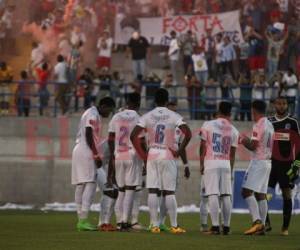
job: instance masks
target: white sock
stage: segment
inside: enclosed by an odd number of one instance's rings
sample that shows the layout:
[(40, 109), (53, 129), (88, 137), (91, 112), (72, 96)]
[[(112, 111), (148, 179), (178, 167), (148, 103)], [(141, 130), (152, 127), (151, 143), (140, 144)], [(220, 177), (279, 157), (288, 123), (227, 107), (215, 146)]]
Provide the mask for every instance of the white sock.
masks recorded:
[(160, 199), (160, 211), (159, 218), (160, 216), (159, 223), (160, 224), (165, 224), (165, 219), (167, 214), (166, 203), (166, 198), (165, 196), (161, 196)]
[(116, 221), (117, 223), (121, 223), (122, 221), (123, 208), (123, 204), (125, 193), (126, 192), (120, 192), (119, 190), (118, 195), (118, 197), (116, 201), (115, 207)]
[(82, 208), (81, 219), (87, 219), (88, 217), (89, 211), (93, 201), (96, 189), (96, 183), (86, 183), (84, 189), (82, 197)]
[(259, 212), (263, 225), (265, 225), (267, 215), (268, 209), (268, 205), (267, 200), (260, 200), (259, 202), (258, 200)]
[(108, 224), (110, 223), (110, 219), (112, 215), (113, 211), (113, 206), (116, 200), (104, 194), (103, 195), (100, 203), (101, 209), (99, 218), (99, 222), (98, 225), (104, 224)]
[(219, 226), (219, 197), (216, 195), (210, 195), (208, 198), (209, 208), (212, 224), (212, 226)]
[(133, 204), (133, 202), (135, 190), (126, 190), (125, 193), (123, 204), (123, 213), (122, 220), (124, 223), (128, 223), (129, 221), (129, 216), (131, 215)]
[(200, 221), (201, 225), (207, 225), (208, 223), (208, 197), (203, 197), (201, 198), (200, 207)]
[(158, 194), (149, 193), (148, 198), (148, 204), (150, 215), (150, 224), (152, 224), (154, 226), (159, 226), (158, 217), (159, 198), (157, 195)]
[(134, 198), (132, 211), (131, 218), (131, 224), (134, 224), (138, 223), (139, 209), (141, 201), (142, 194), (142, 190), (139, 190), (135, 192)]
[(221, 196), (221, 201), (222, 205), (221, 207), (223, 222), (224, 226), (229, 227), (230, 227), (231, 213), (232, 206), (231, 197), (229, 196), (223, 196), (222, 198)]
[(174, 194), (172, 195), (166, 195), (165, 198), (166, 209), (169, 215), (170, 219), (170, 223), (172, 227), (176, 227), (178, 226), (177, 221), (177, 203), (175, 195)]
[(77, 213), (78, 219), (80, 219), (82, 211), (82, 198), (84, 187), (84, 185), (80, 184), (82, 185), (76, 185), (75, 192), (75, 201), (77, 209)]
[(252, 195), (248, 197), (244, 200), (246, 201), (248, 205), (249, 211), (252, 217), (252, 221), (255, 222), (257, 220), (261, 220), (259, 213), (259, 209), (257, 201), (255, 197), (253, 196), (255, 195)]

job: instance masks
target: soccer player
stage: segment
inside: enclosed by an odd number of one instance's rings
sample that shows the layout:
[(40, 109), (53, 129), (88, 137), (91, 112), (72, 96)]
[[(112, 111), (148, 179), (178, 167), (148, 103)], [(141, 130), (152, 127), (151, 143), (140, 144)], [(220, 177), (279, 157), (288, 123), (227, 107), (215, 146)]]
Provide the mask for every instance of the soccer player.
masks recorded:
[[(161, 231), (169, 231), (169, 229), (165, 224), (165, 219), (167, 214), (166, 205), (166, 201), (165, 197), (161, 194), (160, 204), (159, 225)], [(188, 180), (190, 176), (190, 172), (189, 165), (187, 157), (186, 150), (184, 150), (180, 156), (181, 159), (184, 165), (184, 177)], [(180, 129), (176, 127), (175, 136), (175, 149), (179, 149), (178, 148), (184, 137)], [(176, 112), (177, 108), (177, 102), (175, 101), (171, 101), (167, 103), (167, 108), (175, 112)], [(175, 188), (178, 188), (179, 178), (178, 172), (177, 174), (177, 187)], [(178, 170), (178, 162), (176, 162), (177, 166), (177, 172)]]
[(102, 117), (108, 117), (115, 107), (115, 103), (113, 99), (109, 97), (106, 97), (100, 100), (98, 107), (93, 106), (84, 112), (81, 118), (75, 146), (72, 153), (72, 185), (76, 185), (75, 192), (75, 200), (77, 207), (77, 212), (78, 218), (77, 229), (80, 231), (90, 231), (97, 230), (97, 227), (88, 222), (88, 214), (93, 200), (96, 187), (96, 169), (102, 167), (102, 161), (97, 149), (97, 144), (100, 142), (101, 124)]
[[(146, 186), (149, 192), (148, 197), (148, 203), (151, 221), (150, 224), (152, 225), (150, 231), (153, 233), (160, 233), (158, 214), (159, 202), (159, 194), (161, 191), (166, 200), (166, 206), (170, 219), (171, 224), (170, 233), (183, 233), (186, 231), (177, 225), (177, 204), (175, 194), (177, 178), (177, 173), (176, 158), (183, 152), (191, 138), (191, 131), (180, 115), (170, 110), (166, 106), (169, 98), (169, 94), (167, 90), (160, 88), (155, 94), (155, 102), (157, 106), (156, 108), (142, 116), (131, 134), (131, 140), (134, 146), (143, 159), (147, 159), (147, 173)], [(173, 149), (174, 146), (175, 130), (177, 126), (185, 136), (178, 150)], [(140, 147), (139, 135), (144, 131), (148, 134), (148, 144), (149, 152), (147, 153), (144, 149)]]
[(211, 234), (216, 235), (220, 234), (219, 212), (220, 208), (219, 202), (221, 202), (221, 208), (224, 222), (223, 231), (224, 236), (230, 234), (230, 224), (232, 204), (231, 202), (232, 190), (231, 178), (234, 165), (236, 149), (238, 142), (239, 134), (236, 128), (230, 123), (232, 104), (228, 102), (221, 102), (219, 105), (219, 109), (217, 119), (210, 121), (204, 122), (200, 133), (201, 137), (200, 154), (200, 173), (205, 176), (204, 181), (205, 190), (208, 197), (208, 202), (212, 225), (211, 229), (205, 234)]
[(273, 151), (272, 154), (272, 165), (269, 182), (269, 187), (274, 188), (278, 182), (281, 190), (282, 190), (283, 204), (283, 222), (281, 230), (281, 235), (287, 236), (292, 212), (292, 193), (293, 183), (291, 183), (287, 173), (291, 167), (292, 163), (295, 159), (295, 149), (296, 141), (299, 140), (299, 128), (298, 121), (290, 116), (288, 113), (288, 102), (286, 97), (279, 96), (275, 101), (275, 108), (276, 114), (272, 117), (269, 118), (273, 125), (275, 131)]
[(141, 185), (142, 166), (142, 162), (132, 145), (130, 139), (130, 135), (133, 129), (136, 125), (140, 117), (140, 116), (137, 112), (140, 106), (141, 98), (139, 93), (132, 93), (127, 96), (127, 107), (122, 111), (115, 114), (112, 119), (109, 125), (109, 147), (111, 155), (111, 160), (113, 163), (109, 166), (115, 166), (115, 172), (116, 182), (118, 186), (118, 196), (115, 208), (117, 224), (120, 228), (120, 231), (128, 231), (130, 228), (129, 220), (132, 212), (134, 197), (137, 186)]
[(108, 140), (103, 140), (98, 146), (97, 148), (102, 160), (102, 167), (97, 170), (97, 184), (100, 190), (101, 194), (100, 205), (100, 209), (98, 227), (99, 230), (105, 232), (115, 231), (117, 229), (110, 223), (112, 214), (114, 210), (114, 206), (118, 195), (118, 190), (116, 185), (111, 185), (108, 181), (108, 168), (109, 164), (110, 154), (108, 143)]
[(271, 167), (271, 160), (274, 130), (272, 123), (265, 117), (266, 103), (260, 100), (255, 100), (252, 104), (252, 116), (255, 122), (251, 139), (244, 135), (241, 136), (240, 141), (244, 146), (246, 148), (251, 151), (251, 160), (248, 168), (245, 174), (242, 187), (242, 195), (248, 205), (249, 210), (252, 217), (253, 224), (250, 229), (246, 230), (243, 234), (247, 235), (251, 235), (255, 234), (260, 235), (264, 235), (264, 228), (268, 207), (266, 197)]

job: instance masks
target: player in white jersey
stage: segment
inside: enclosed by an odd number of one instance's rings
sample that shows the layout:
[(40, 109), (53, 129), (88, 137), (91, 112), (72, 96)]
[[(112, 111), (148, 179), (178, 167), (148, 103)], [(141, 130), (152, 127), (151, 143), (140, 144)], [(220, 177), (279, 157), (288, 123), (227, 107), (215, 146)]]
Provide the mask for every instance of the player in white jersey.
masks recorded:
[(108, 180), (108, 169), (110, 157), (110, 153), (107, 138), (106, 140), (101, 141), (97, 148), (102, 160), (102, 167), (97, 170), (97, 184), (101, 194), (100, 205), (100, 211), (99, 216), (98, 229), (105, 232), (114, 231), (117, 229), (110, 223), (112, 214), (114, 210), (114, 206), (118, 195), (118, 190), (116, 185), (109, 185)]
[(205, 190), (208, 200), (209, 209), (212, 223), (212, 228), (205, 234), (220, 234), (219, 212), (220, 208), (219, 202), (221, 202), (221, 210), (224, 222), (223, 229), (223, 234), (228, 235), (230, 231), (231, 207), (232, 186), (231, 179), (235, 158), (236, 149), (238, 145), (239, 134), (236, 128), (232, 124), (230, 120), (231, 114), (232, 104), (228, 102), (221, 102), (219, 105), (218, 115), (217, 119), (205, 122), (204, 123), (201, 129), (200, 162), (201, 174), (205, 175), (204, 182)]
[(96, 187), (96, 169), (101, 168), (102, 164), (101, 156), (99, 154), (96, 146), (100, 142), (101, 128), (101, 118), (109, 116), (115, 106), (114, 100), (109, 97), (106, 97), (100, 100), (98, 107), (91, 107), (85, 111), (81, 118), (75, 146), (72, 153), (72, 185), (76, 185), (75, 192), (75, 201), (77, 205), (77, 210), (78, 218), (77, 229), (80, 231), (85, 231), (97, 230), (97, 227), (92, 225), (88, 222), (88, 213), (93, 200)]
[[(166, 205), (170, 218), (171, 225), (170, 232), (173, 233), (184, 233), (185, 231), (177, 225), (177, 206), (175, 194), (177, 179), (177, 173), (176, 158), (183, 152), (191, 138), (191, 131), (180, 115), (168, 109), (166, 106), (169, 96), (168, 91), (164, 89), (159, 89), (155, 94), (155, 102), (157, 107), (141, 117), (137, 125), (131, 134), (131, 140), (136, 150), (143, 159), (147, 159), (147, 173), (146, 186), (149, 192), (148, 199), (148, 203), (151, 221), (150, 223), (152, 226), (150, 231), (153, 233), (160, 233), (158, 214), (159, 202), (158, 195), (161, 191), (166, 200)], [(174, 144), (175, 132), (176, 126), (182, 131), (185, 136), (178, 150), (173, 150)], [(148, 154), (140, 145), (139, 135), (144, 131), (148, 134)]]
[(249, 230), (245, 231), (245, 235), (259, 234), (264, 234), (264, 226), (268, 209), (268, 206), (266, 198), (268, 184), (271, 168), (271, 161), (274, 129), (272, 123), (265, 117), (266, 105), (263, 101), (257, 100), (252, 103), (252, 115), (255, 122), (251, 139), (245, 136), (241, 136), (241, 142), (247, 149), (251, 151), (251, 161), (244, 177), (242, 188), (242, 195), (248, 205), (253, 222), (252, 226)]
[(117, 224), (121, 231), (128, 231), (131, 226), (129, 221), (133, 206), (134, 197), (137, 186), (140, 186), (142, 181), (142, 161), (134, 149), (130, 140), (130, 135), (139, 120), (140, 116), (137, 112), (140, 106), (141, 98), (140, 94), (136, 93), (132, 93), (127, 96), (127, 107), (122, 111), (115, 114), (109, 124), (109, 144), (110, 152), (112, 156), (111, 159), (114, 164), (109, 165), (115, 167), (115, 175), (118, 188), (118, 196), (115, 208)]
[[(166, 201), (165, 197), (161, 194), (160, 205), (160, 211), (159, 226), (161, 231), (169, 231), (169, 229), (165, 224), (165, 219), (167, 214), (166, 205)], [(184, 177), (189, 180), (190, 174), (189, 164), (187, 159), (186, 150), (184, 150), (180, 156), (181, 159), (184, 165)], [(174, 149), (178, 149), (184, 138), (184, 136), (178, 126), (175, 130), (175, 140)], [(177, 106), (177, 102), (175, 101), (171, 101), (167, 104), (167, 108), (175, 112), (176, 112)], [(179, 179), (179, 175), (177, 172), (177, 189), (178, 187)], [(179, 163), (177, 161), (177, 171), (179, 171), (178, 167)]]

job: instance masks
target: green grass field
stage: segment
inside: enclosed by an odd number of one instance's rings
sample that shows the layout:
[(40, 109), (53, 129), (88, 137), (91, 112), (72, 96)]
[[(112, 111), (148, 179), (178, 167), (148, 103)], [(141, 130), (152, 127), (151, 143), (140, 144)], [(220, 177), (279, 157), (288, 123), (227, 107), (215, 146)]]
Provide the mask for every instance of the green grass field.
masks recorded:
[[(0, 250), (18, 249), (23, 250), (98, 250), (108, 249), (112, 250), (116, 249), (121, 250), (146, 250), (165, 249), (163, 250), (178, 249), (188, 250), (191, 249), (203, 249), (212, 250), (216, 249), (227, 250), (239, 249), (272, 250), (278, 249), (283, 250), (293, 249), (294, 250), (300, 250), (300, 217), (293, 216), (290, 231), (290, 236), (284, 237), (279, 235), (281, 216), (277, 215), (271, 216), (273, 229), (271, 233), (265, 236), (245, 236), (241, 234), (249, 225), (250, 216), (246, 215), (233, 215), (232, 222), (232, 235), (226, 236), (204, 236), (199, 231), (199, 214), (183, 214), (179, 215), (179, 221), (183, 227), (187, 229), (187, 233), (183, 235), (173, 235), (166, 233), (162, 233), (159, 235), (154, 235), (147, 232), (127, 233), (114, 232), (110, 233), (96, 232), (77, 232), (75, 229), (76, 217), (75, 213), (61, 213), (51, 212), (47, 213), (36, 211), (0, 211)], [(148, 214), (143, 213), (140, 218), (145, 225), (148, 221)], [(97, 221), (97, 214), (94, 213), (90, 216), (95, 224)]]

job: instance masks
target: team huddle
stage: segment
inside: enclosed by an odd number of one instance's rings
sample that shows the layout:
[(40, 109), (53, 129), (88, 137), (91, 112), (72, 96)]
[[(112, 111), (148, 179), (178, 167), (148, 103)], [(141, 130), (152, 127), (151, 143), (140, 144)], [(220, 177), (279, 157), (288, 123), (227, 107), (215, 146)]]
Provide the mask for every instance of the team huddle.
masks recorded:
[[(176, 112), (176, 105), (169, 101), (169, 95), (167, 90), (161, 88), (155, 94), (155, 100), (156, 108), (142, 116), (138, 115), (141, 99), (140, 94), (134, 93), (127, 95), (127, 103), (125, 107), (114, 115), (109, 123), (107, 140), (101, 139), (102, 127), (102, 118), (108, 117), (115, 107), (115, 101), (108, 96), (100, 100), (98, 107), (92, 107), (85, 111), (81, 118), (75, 146), (72, 155), (72, 184), (76, 186), (75, 191), (75, 200), (77, 207), (78, 220), (77, 227), (78, 231), (113, 231), (117, 230), (122, 231), (141, 230), (145, 228), (138, 222), (139, 209), (142, 193), (144, 186), (148, 191), (148, 203), (150, 218), (148, 230), (152, 233), (158, 233), (165, 231), (175, 234), (186, 233), (185, 229), (179, 226), (177, 219), (177, 211), (176, 190), (178, 186), (178, 157), (182, 160), (184, 167), (184, 176), (189, 179), (190, 173), (186, 150), (192, 135), (190, 128), (181, 115)], [(283, 98), (277, 98), (279, 119), (276, 115), (270, 120), (265, 116), (266, 104), (262, 101), (253, 101), (252, 106), (252, 112), (255, 123), (253, 129), (251, 138), (239, 133), (230, 121), (232, 104), (227, 102), (220, 102), (217, 119), (204, 122), (199, 134), (200, 148), (201, 194), (200, 214), (201, 218), (201, 229), (203, 233), (216, 235), (222, 233), (227, 236), (230, 232), (230, 227), (232, 204), (232, 173), (236, 156), (236, 151), (239, 146), (243, 146), (251, 152), (251, 160), (245, 175), (242, 190), (242, 195), (248, 205), (253, 224), (244, 234), (249, 235), (260, 235), (271, 229), (268, 213), (268, 205), (266, 197), (268, 186), (272, 186), (278, 182), (288, 203), (287, 208), (283, 207), (284, 220), (282, 232), (287, 235), (291, 212), (291, 187), (292, 181), (286, 173), (290, 170), (295, 177), (298, 167), (290, 168), (296, 156), (291, 157), (287, 163), (283, 158), (278, 164), (287, 166), (273, 170), (274, 152), (273, 144), (277, 146), (276, 140), (286, 142), (291, 140), (287, 131), (278, 133), (274, 132), (275, 123), (281, 122), (285, 119), (290, 119), (296, 124), (283, 129), (290, 130), (292, 126), (299, 136), (298, 123), (279, 108), (282, 103), (287, 101)], [(92, 225), (88, 220), (89, 211), (94, 198), (97, 184), (102, 194), (100, 203), (101, 207), (98, 226)], [(115, 211), (117, 226), (111, 225), (111, 218)], [(212, 227), (207, 226), (208, 210), (210, 215)], [(165, 225), (166, 214), (170, 219), (170, 228)], [(291, 152), (295, 145), (290, 144)]]

